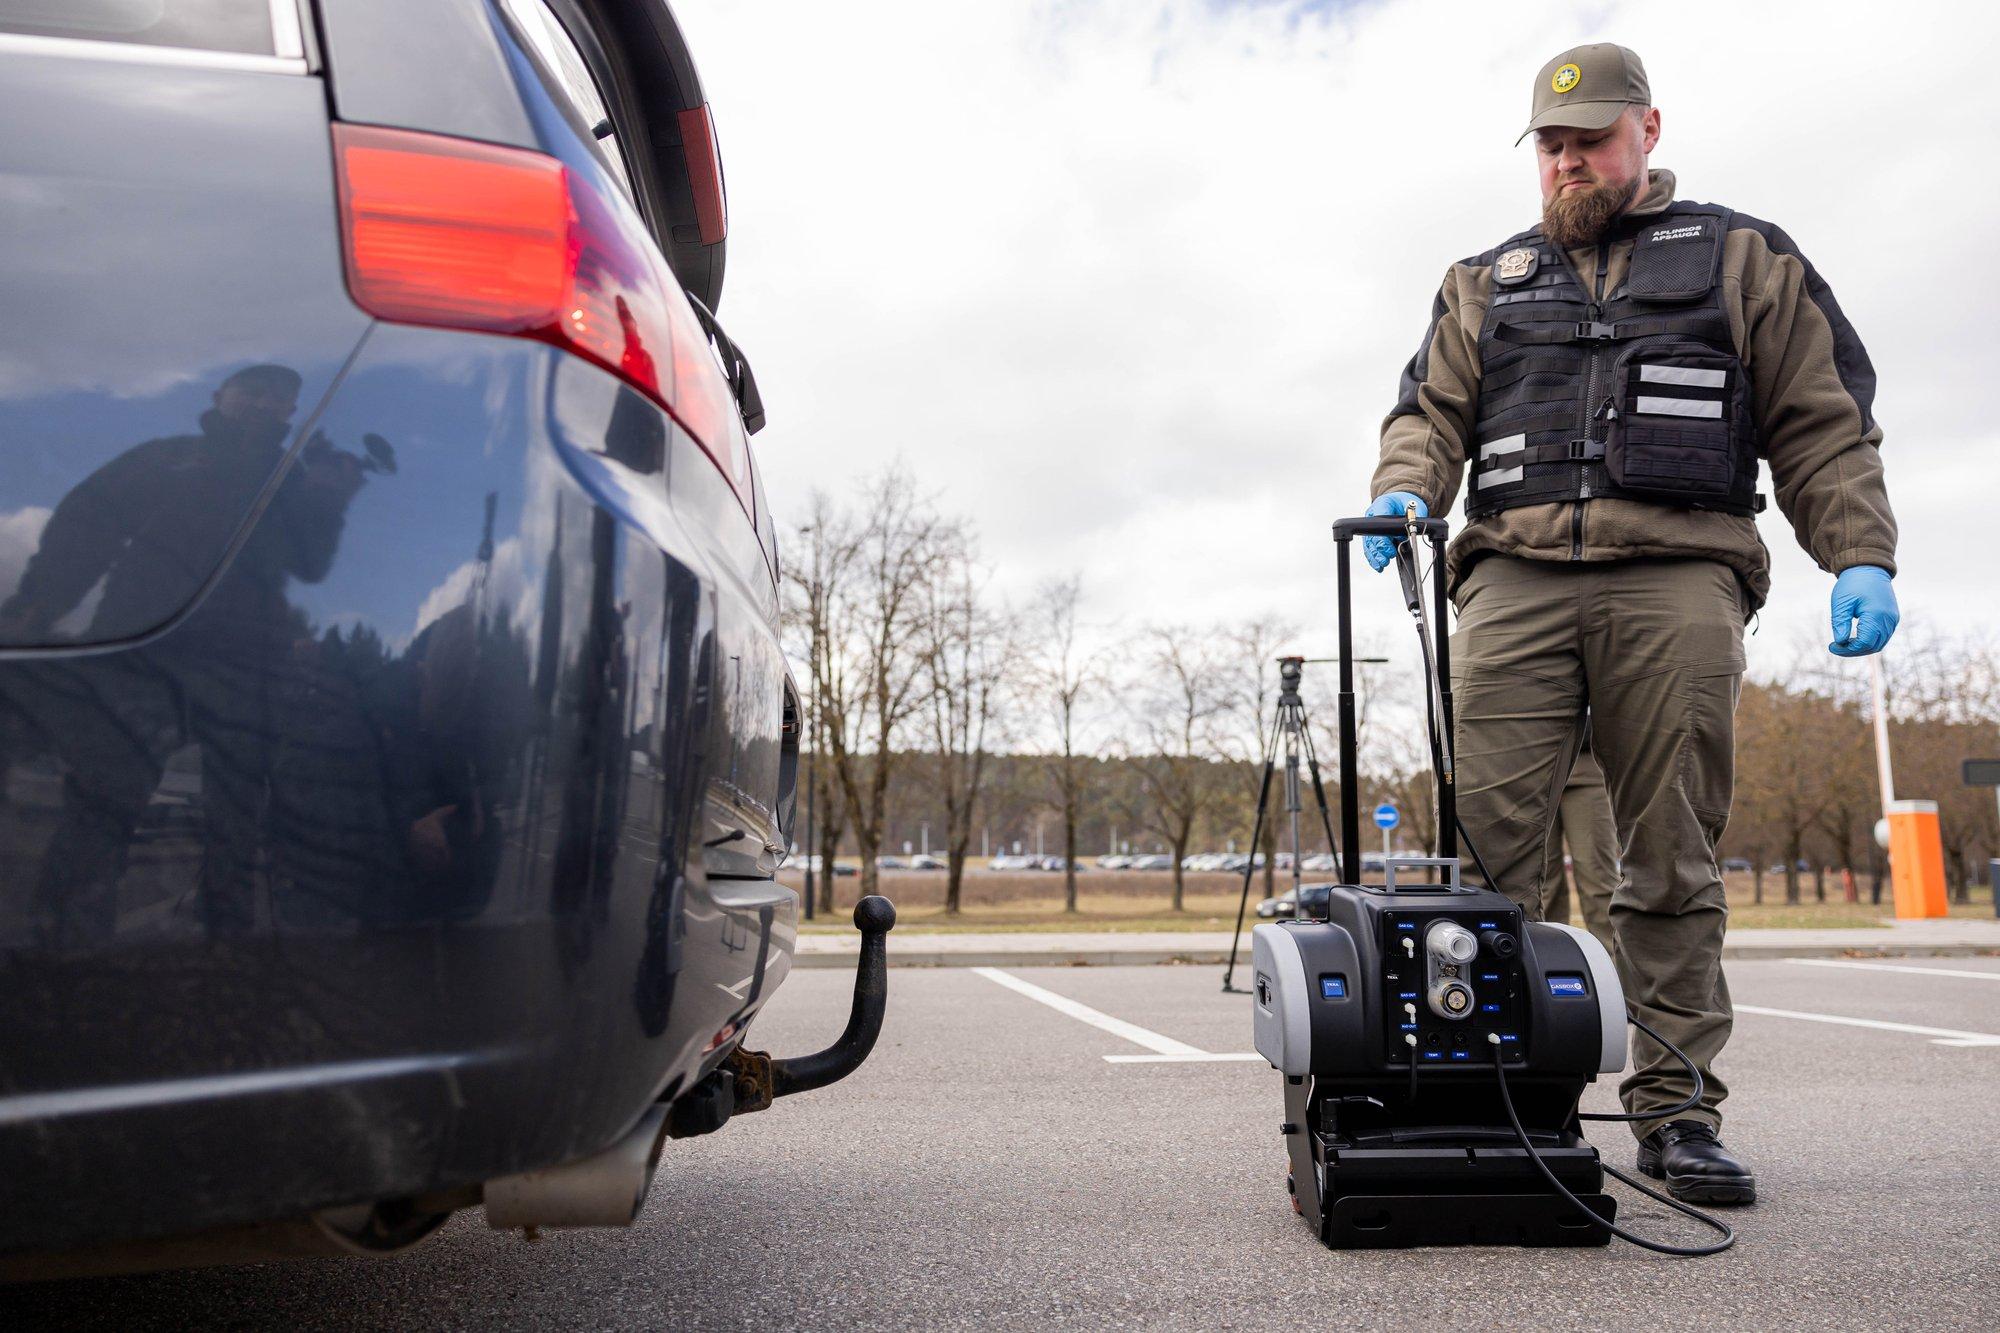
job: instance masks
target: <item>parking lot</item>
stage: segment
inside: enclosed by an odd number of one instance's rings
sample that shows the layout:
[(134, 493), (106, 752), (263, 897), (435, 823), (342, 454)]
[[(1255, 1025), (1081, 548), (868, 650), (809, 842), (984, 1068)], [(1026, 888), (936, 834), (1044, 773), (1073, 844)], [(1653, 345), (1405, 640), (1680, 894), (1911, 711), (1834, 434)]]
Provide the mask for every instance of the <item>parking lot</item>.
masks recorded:
[[(1992, 1327), (2000, 1320), (2000, 1274), (1992, 1260), (2000, 1218), (2000, 958), (1746, 961), (1729, 969), (1740, 1017), (1723, 1069), (1732, 1086), (1726, 1140), (1758, 1170), (1761, 1203), (1732, 1214), (1740, 1243), (1721, 1258), (1677, 1262), (1635, 1250), (1327, 1252), (1292, 1214), (1284, 1194), (1276, 1074), (1251, 1057), (1246, 998), (1220, 994), (1217, 968), (896, 969), (888, 1023), (873, 1060), (845, 1084), (736, 1122), (709, 1138), (670, 1143), (641, 1223), (629, 1232), (555, 1232), (532, 1244), (490, 1231), (474, 1210), (410, 1256), (372, 1263), (327, 1261), (49, 1285), (0, 1291), (0, 1324), (53, 1321), (69, 1327), (824, 1327), (934, 1324), (1225, 1327), (1379, 1327), (1447, 1316), (1485, 1326)], [(781, 1054), (821, 1046), (844, 1021), (848, 973), (830, 970), (794, 974), (753, 1036)], [(1652, 1233), (1700, 1239), (1655, 1205), (1623, 1195), (1623, 1217)], [(1592, 1129), (1611, 1161), (1629, 1167), (1632, 1145), (1622, 1126)]]

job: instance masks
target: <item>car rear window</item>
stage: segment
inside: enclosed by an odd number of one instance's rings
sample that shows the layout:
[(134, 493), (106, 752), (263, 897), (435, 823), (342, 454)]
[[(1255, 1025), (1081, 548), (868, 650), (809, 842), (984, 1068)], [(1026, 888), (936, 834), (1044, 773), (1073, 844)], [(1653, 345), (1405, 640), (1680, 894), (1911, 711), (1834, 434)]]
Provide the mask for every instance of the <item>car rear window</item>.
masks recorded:
[[(264, 55), (276, 54), (271, 0), (0, 0), (0, 32)], [(294, 0), (277, 0), (290, 6)]]

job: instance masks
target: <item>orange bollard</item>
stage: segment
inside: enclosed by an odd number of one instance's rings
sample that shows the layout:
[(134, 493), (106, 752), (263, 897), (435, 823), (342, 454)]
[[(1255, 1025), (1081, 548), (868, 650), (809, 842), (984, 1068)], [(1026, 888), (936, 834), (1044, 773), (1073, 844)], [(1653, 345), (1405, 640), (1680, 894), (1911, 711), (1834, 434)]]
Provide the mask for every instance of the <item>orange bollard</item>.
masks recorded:
[(1947, 917), (1946, 886), (1937, 804), (1927, 800), (1898, 800), (1888, 805), (1889, 851), (1895, 917), (1902, 920)]

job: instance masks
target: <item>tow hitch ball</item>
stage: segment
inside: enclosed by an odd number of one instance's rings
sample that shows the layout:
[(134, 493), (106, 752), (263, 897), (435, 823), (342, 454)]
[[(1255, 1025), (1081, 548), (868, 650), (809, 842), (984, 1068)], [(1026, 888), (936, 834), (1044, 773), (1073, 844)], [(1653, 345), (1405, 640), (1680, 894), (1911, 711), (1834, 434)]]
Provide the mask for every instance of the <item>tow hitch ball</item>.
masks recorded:
[(857, 902), (852, 919), (862, 936), (851, 1011), (846, 1027), (832, 1045), (818, 1052), (797, 1058), (775, 1059), (765, 1053), (736, 1048), (715, 1074), (675, 1105), (669, 1128), (675, 1138), (710, 1132), (732, 1115), (768, 1109), (776, 1098), (819, 1089), (840, 1080), (862, 1064), (871, 1051), (881, 1029), (886, 1007), (886, 936), (896, 922), (896, 909), (887, 898), (872, 894)]

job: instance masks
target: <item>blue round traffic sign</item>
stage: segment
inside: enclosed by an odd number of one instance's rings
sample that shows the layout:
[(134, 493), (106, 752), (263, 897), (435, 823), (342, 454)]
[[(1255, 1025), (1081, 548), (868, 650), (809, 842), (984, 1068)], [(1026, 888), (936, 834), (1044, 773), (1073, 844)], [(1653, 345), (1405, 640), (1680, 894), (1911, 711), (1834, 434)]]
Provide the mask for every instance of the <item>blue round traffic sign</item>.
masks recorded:
[(1400, 818), (1398, 808), (1392, 803), (1385, 802), (1377, 806), (1373, 813), (1374, 821), (1378, 827), (1386, 830), (1395, 828), (1398, 824)]

